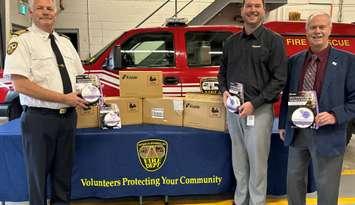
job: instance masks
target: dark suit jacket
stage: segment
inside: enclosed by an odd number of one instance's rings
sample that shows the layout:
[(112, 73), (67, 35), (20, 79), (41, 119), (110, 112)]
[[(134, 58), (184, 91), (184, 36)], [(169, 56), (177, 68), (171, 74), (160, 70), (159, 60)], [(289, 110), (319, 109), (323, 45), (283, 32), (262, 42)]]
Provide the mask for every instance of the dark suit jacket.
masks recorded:
[[(314, 140), (313, 142), (318, 153), (325, 156), (335, 156), (344, 153), (346, 144), (346, 129), (347, 123), (350, 119), (355, 117), (355, 56), (352, 54), (331, 47), (328, 62), (326, 68), (325, 75), (320, 96), (318, 100), (319, 108), (319, 112), (332, 111), (336, 117), (336, 124), (323, 126), (315, 131)], [(279, 127), (281, 129), (286, 129), (285, 145), (291, 145), (294, 140), (295, 129), (291, 128), (291, 124), (287, 118), (287, 110), (288, 94), (291, 92), (297, 92), (298, 88), (299, 80), (301, 76), (302, 70), (306, 55), (306, 50), (290, 58), (288, 62), (288, 78), (286, 86), (283, 92), (281, 105)]]

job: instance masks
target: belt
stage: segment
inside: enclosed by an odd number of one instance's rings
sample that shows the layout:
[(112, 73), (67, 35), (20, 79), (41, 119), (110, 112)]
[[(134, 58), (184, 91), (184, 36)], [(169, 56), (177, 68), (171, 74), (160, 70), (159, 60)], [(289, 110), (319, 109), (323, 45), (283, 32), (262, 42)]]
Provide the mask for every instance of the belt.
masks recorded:
[(74, 107), (69, 107), (57, 109), (45, 108), (39, 107), (35, 107), (23, 106), (23, 110), (26, 112), (27, 111), (35, 112), (39, 112), (44, 114), (48, 114), (63, 115), (72, 113), (75, 109)]

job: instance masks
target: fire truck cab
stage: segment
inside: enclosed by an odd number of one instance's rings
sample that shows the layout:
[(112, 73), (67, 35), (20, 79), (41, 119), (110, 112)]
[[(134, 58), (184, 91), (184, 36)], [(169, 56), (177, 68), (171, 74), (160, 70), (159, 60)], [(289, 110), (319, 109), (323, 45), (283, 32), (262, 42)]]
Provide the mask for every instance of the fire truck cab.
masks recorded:
[[(174, 26), (159, 27), (155, 28), (142, 28), (129, 30), (116, 39), (90, 59), (84, 62), (84, 67), (87, 72), (99, 75), (103, 86), (103, 91), (106, 96), (114, 96), (119, 95), (119, 84), (118, 71), (123, 70), (156, 71), (162, 71), (163, 75), (163, 91), (165, 95), (183, 95), (188, 92), (200, 92), (200, 79), (206, 77), (214, 77), (217, 75), (222, 54), (222, 49), (224, 40), (233, 34), (240, 31), (241, 27), (231, 26), (187, 26), (183, 24), (172, 25)], [(265, 26), (283, 36), (288, 57), (308, 47), (305, 35), (305, 22), (267, 22)], [(332, 35), (329, 42), (332, 46), (355, 53), (355, 25), (347, 24), (334, 23)]]
[[(119, 82), (119, 71), (123, 70), (152, 71), (162, 71), (163, 75), (163, 92), (165, 96), (182, 96), (188, 92), (200, 92), (200, 82), (201, 78), (210, 77), (216, 77), (221, 59), (223, 43), (225, 39), (242, 29), (239, 27), (230, 25), (218, 26), (214, 25), (206, 26), (188, 26), (183, 23), (177, 23), (175, 22), (163, 27), (147, 28), (140, 28), (129, 30), (125, 32), (102, 49), (96, 55), (82, 62), (87, 73), (98, 75), (101, 81), (104, 96), (118, 96), (120, 91)], [(265, 26), (283, 36), (288, 57), (308, 47), (305, 35), (305, 22), (266, 22)], [(355, 24), (350, 24), (334, 23), (331, 37), (329, 41), (332, 46), (355, 53)], [(12, 113), (11, 108), (12, 102), (7, 102), (3, 108), (3, 115)], [(6, 93), (11, 89), (5, 87), (0, 94), (2, 102), (8, 101)], [(278, 105), (276, 102), (275, 107), (275, 115), (278, 116)], [(205, 86), (217, 87), (214, 85), (207, 83)], [(10, 120), (18, 116), (8, 116)]]

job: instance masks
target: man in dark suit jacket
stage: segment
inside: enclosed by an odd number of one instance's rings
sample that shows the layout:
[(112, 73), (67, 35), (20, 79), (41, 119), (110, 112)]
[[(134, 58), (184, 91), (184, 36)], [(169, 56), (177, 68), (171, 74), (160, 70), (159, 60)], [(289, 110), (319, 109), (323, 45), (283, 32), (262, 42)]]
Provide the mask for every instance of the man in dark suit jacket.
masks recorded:
[[(331, 21), (331, 17), (326, 13), (318, 12), (311, 15), (308, 19), (306, 25), (306, 34), (310, 47), (309, 49), (299, 53), (289, 59), (288, 64), (288, 78), (286, 86), (284, 90), (281, 105), (281, 111), (279, 125), (281, 139), (284, 140), (285, 145), (289, 146), (287, 190), (289, 205), (304, 205), (306, 200), (307, 176), (308, 165), (312, 161), (316, 181), (318, 202), (319, 205), (336, 205), (339, 191), (339, 186), (343, 160), (346, 144), (346, 129), (349, 120), (355, 116), (355, 58), (353, 54), (338, 50), (330, 46), (328, 41), (332, 26)], [(319, 127), (318, 129), (306, 128), (294, 128), (287, 115), (288, 107), (289, 93), (294, 93), (299, 91), (306, 90), (306, 84), (310, 84), (309, 69), (314, 57), (315, 77), (309, 90), (314, 90), (317, 94), (319, 110), (314, 119), (315, 124)]]

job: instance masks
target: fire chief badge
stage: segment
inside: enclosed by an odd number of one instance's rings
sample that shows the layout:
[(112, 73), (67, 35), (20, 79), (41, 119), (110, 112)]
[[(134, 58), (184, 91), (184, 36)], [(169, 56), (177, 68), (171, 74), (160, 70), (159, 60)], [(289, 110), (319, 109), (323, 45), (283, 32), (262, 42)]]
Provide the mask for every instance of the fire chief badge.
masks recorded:
[(146, 139), (148, 140), (144, 140), (137, 142), (137, 153), (140, 163), (145, 170), (151, 172), (153, 172), (159, 170), (163, 165), (166, 159), (168, 150), (168, 144), (166, 141), (158, 139)]

